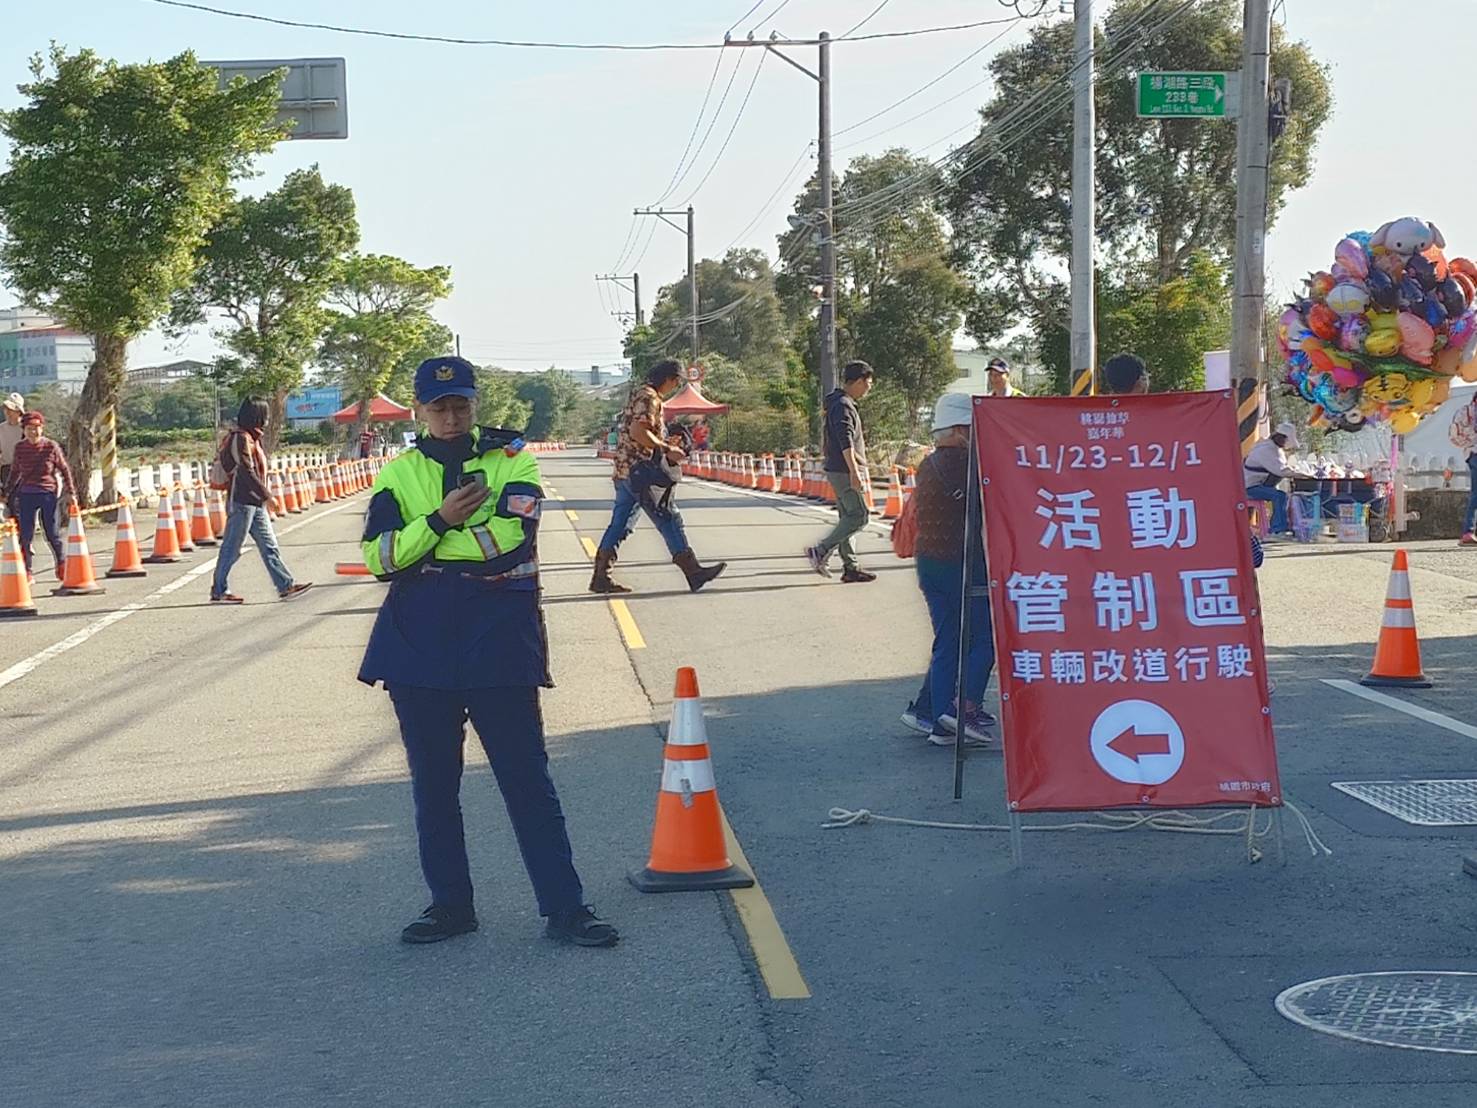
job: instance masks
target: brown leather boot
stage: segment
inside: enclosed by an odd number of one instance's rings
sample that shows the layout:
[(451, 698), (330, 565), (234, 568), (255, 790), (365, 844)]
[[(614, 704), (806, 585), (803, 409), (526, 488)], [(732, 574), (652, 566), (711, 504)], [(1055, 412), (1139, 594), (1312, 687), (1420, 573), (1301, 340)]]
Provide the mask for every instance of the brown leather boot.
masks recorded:
[(690, 591), (697, 592), (705, 585), (719, 576), (726, 569), (726, 563), (720, 563), (710, 566), (702, 566), (695, 555), (690, 549), (673, 557), (672, 561), (685, 573)]
[(603, 594), (628, 593), (632, 590), (610, 578), (610, 566), (615, 562), (615, 551), (607, 549), (599, 549), (596, 556), (593, 575), (589, 587), (590, 592)]

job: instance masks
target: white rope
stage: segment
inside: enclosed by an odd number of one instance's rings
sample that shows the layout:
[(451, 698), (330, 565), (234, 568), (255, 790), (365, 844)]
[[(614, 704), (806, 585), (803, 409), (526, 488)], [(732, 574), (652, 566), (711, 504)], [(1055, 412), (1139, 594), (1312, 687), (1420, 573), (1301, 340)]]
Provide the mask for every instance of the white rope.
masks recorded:
[[(1246, 835), (1250, 861), (1263, 857), (1254, 840), (1265, 838), (1272, 831), (1272, 819), (1263, 827), (1257, 827), (1255, 808), (1246, 811), (1225, 811), (1214, 815), (1198, 816), (1179, 810), (1136, 814), (1111, 812), (1096, 813), (1095, 819), (1055, 823), (1023, 824), (1020, 829), (1026, 832), (1092, 831), (1122, 832), (1145, 828), (1156, 831), (1210, 835)], [(1009, 825), (964, 823), (914, 819), (882, 815), (863, 808), (855, 811), (833, 806), (821, 829), (838, 829), (874, 823), (942, 830), (992, 832), (1009, 832)], [(1301, 810), (1285, 800), (1284, 806), (1298, 822), (1313, 857), (1332, 854)], [(1235, 821), (1234, 825), (1220, 826)]]

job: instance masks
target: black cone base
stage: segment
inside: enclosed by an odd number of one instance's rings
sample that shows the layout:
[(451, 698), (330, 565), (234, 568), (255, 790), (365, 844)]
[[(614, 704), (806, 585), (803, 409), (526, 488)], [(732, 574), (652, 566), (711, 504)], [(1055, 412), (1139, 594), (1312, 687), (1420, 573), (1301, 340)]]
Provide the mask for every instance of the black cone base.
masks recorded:
[(674, 873), (654, 871), (648, 867), (628, 873), (628, 879), (640, 892), (653, 892), (705, 891), (752, 887), (755, 879), (748, 873), (734, 864), (722, 870)]
[(1433, 683), (1422, 673), (1414, 677), (1386, 677), (1371, 673), (1360, 681), (1361, 685), (1373, 687), (1426, 688), (1433, 687)]
[(103, 575), (108, 578), (141, 578), (147, 576), (147, 572), (141, 568), (136, 570), (109, 570)]

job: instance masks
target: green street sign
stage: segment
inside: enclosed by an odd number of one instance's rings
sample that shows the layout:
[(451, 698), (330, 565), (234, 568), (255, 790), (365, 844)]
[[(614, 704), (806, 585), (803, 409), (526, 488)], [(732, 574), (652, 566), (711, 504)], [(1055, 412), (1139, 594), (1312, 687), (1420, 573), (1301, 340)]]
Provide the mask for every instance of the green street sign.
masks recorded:
[(1229, 115), (1228, 85), (1231, 74), (1223, 72), (1143, 72), (1138, 75), (1137, 116), (1145, 118), (1225, 118)]

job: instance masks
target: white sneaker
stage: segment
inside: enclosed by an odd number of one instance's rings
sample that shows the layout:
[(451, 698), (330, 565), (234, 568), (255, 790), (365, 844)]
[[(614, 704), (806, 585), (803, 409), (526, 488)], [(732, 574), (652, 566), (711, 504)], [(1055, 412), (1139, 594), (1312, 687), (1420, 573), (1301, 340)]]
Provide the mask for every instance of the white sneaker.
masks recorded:
[(935, 727), (932, 720), (920, 715), (912, 704), (906, 710), (900, 717), (903, 724), (912, 731), (925, 735), (930, 735)]

